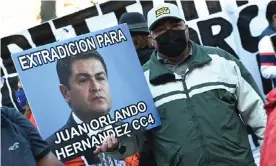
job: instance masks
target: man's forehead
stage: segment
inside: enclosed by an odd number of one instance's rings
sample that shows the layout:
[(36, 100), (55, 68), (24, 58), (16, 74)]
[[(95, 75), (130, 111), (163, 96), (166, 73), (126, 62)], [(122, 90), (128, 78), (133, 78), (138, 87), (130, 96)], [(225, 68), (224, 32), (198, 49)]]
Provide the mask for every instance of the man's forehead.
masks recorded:
[(100, 60), (99, 60), (95, 58), (91, 58), (87, 59), (82, 59), (76, 60), (72, 62), (71, 71), (72, 73), (76, 74), (80, 73), (84, 73), (97, 74), (95, 73), (105, 72), (104, 68)]
[(83, 66), (102, 66), (101, 61), (95, 58), (86, 58), (84, 59), (77, 59), (72, 61), (72, 66), (76, 67)]

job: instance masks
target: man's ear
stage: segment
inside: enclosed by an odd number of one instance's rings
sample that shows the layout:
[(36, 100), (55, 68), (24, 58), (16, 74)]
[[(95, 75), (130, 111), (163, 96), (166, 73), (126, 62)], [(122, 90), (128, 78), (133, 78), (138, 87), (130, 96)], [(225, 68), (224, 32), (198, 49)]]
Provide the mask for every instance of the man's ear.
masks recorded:
[(69, 104), (71, 96), (70, 98), (70, 95), (69, 90), (65, 85), (61, 84), (59, 86), (60, 91), (64, 98), (67, 103)]
[(272, 17), (272, 21), (276, 22), (276, 15), (275, 13)]
[(189, 27), (187, 25), (187, 28), (185, 32), (187, 42), (188, 40), (189, 42), (190, 36), (189, 31)]
[(153, 37), (150, 35), (148, 35), (148, 39), (152, 46), (154, 46), (154, 42), (153, 44), (154, 40)]

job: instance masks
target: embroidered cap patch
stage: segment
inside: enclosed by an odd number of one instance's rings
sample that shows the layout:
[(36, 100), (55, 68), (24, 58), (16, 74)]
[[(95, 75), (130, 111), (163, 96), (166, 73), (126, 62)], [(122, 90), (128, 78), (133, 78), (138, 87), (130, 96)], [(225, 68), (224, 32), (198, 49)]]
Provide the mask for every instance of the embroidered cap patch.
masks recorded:
[(156, 15), (156, 17), (158, 17), (164, 14), (170, 14), (170, 11), (168, 7), (164, 7), (160, 8), (155, 11)]

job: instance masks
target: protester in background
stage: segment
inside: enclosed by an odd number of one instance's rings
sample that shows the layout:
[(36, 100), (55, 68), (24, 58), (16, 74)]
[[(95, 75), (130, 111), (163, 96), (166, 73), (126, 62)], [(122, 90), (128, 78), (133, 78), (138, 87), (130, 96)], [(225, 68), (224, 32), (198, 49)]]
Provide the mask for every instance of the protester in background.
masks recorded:
[[(161, 121), (161, 126), (150, 130), (150, 134), (146, 138), (153, 141), (147, 146), (152, 146), (152, 150), (156, 161), (158, 165), (170, 166), (185, 165), (190, 166), (207, 165), (220, 166), (255, 165), (254, 160), (249, 142), (245, 124), (252, 127), (259, 139), (260, 144), (262, 145), (266, 123), (266, 113), (264, 109), (264, 101), (253, 78), (242, 63), (232, 55), (225, 51), (219, 48), (198, 45), (189, 39), (189, 34), (188, 27), (181, 15), (177, 6), (169, 3), (164, 3), (156, 6), (148, 12), (148, 25), (150, 32), (150, 38), (153, 45), (156, 49), (149, 60), (144, 66), (144, 73), (156, 105)], [(130, 146), (134, 152), (140, 149), (135, 147), (123, 142), (120, 143), (125, 145), (126, 151), (130, 151)], [(106, 153), (117, 159), (124, 157), (124, 153), (115, 153)], [(142, 137), (137, 137), (137, 141), (131, 143), (140, 145), (139, 144)], [(108, 147), (116, 147), (116, 144), (109, 142)]]
[(63, 164), (56, 158), (52, 152), (51, 153), (47, 144), (41, 137), (36, 129), (22, 114), (15, 109), (6, 107), (1, 107), (1, 165), (4, 166), (62, 166)]
[[(268, 3), (266, 10), (266, 18), (269, 24), (267, 28), (264, 30), (260, 36), (258, 46), (260, 58), (260, 68), (262, 76), (266, 79), (270, 79), (272, 84), (272, 88), (276, 86), (276, 63), (275, 52), (274, 52), (272, 43), (270, 39), (271, 34), (276, 34), (276, 1), (272, 1)], [(269, 91), (271, 90), (270, 88)]]
[(20, 80), (18, 78), (18, 86), (17, 84), (18, 90), (16, 92), (16, 98), (18, 103), (21, 108), (25, 110), (25, 113), (24, 114), (29, 121), (31, 121), (31, 122), (37, 129), (37, 125), (32, 112), (27, 100), (25, 93)]
[(148, 39), (149, 32), (147, 26), (147, 22), (144, 16), (141, 14), (137, 12), (127, 12), (129, 13), (125, 13), (120, 17), (119, 22), (119, 24), (127, 23), (129, 29), (132, 37), (133, 42), (135, 46), (141, 65), (144, 65), (149, 59), (154, 49), (149, 40)]
[(268, 118), (267, 122), (267, 126), (264, 137), (264, 142), (261, 151), (261, 157), (260, 166), (272, 166), (276, 165), (276, 88), (274, 88), (267, 96), (267, 102), (265, 105), (265, 110), (266, 108)]
[[(137, 12), (127, 12), (129, 13), (125, 13), (120, 17), (119, 24), (127, 23), (129, 29), (132, 37), (133, 42), (135, 46), (141, 65), (143, 65), (149, 60), (151, 55), (154, 50), (154, 48), (150, 42), (148, 38), (149, 33), (147, 25), (147, 21), (143, 15)], [(145, 146), (141, 152), (138, 152), (131, 156), (126, 158), (125, 160), (126, 164), (126, 166), (135, 166), (140, 165), (142, 166), (146, 164), (152, 166), (156, 165), (153, 154), (145, 150), (149, 147)]]

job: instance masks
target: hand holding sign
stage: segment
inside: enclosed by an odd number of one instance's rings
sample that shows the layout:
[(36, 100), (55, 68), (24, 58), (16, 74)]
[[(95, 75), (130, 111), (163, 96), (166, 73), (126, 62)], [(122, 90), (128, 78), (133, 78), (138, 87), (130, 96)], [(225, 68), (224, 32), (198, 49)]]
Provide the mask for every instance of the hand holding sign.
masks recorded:
[(110, 152), (114, 151), (118, 149), (118, 145), (119, 145), (117, 138), (116, 139), (114, 135), (110, 135), (112, 136), (107, 136), (104, 140), (101, 146), (97, 147), (95, 151), (94, 152), (96, 155), (102, 152)]

